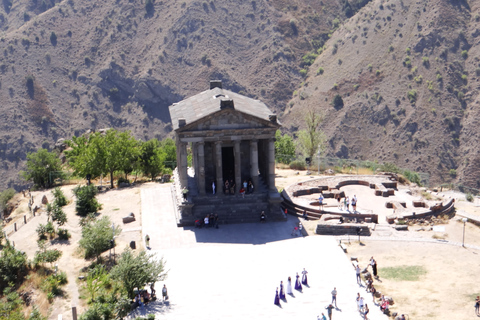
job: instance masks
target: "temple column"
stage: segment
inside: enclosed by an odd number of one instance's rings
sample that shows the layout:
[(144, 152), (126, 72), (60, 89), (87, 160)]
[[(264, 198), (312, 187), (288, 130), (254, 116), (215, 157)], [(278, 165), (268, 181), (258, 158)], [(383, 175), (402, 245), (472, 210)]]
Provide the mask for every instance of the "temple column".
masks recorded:
[(187, 150), (186, 146), (187, 144), (183, 142), (179, 142), (178, 159), (179, 157), (178, 171), (180, 178), (180, 183), (182, 188), (185, 187), (189, 188), (188, 187), (188, 182), (187, 165), (188, 167), (187, 158)]
[(222, 157), (222, 142), (220, 141), (216, 141), (215, 144), (215, 150), (216, 170), (216, 195), (223, 195), (223, 178)]
[(198, 173), (196, 170), (196, 175), (198, 175), (198, 179), (197, 181), (199, 194), (204, 196), (206, 192), (205, 187), (205, 159), (204, 146), (204, 142), (202, 141), (197, 144), (198, 163), (196, 167), (197, 167)]
[(269, 186), (268, 186), (270, 191), (277, 191), (275, 187), (275, 150), (274, 139), (269, 139), (268, 142), (268, 182)]
[(255, 189), (258, 188), (258, 174), (259, 170), (258, 165), (258, 141), (256, 140), (251, 140), (250, 143), (250, 175)]
[(236, 190), (233, 191), (236, 192), (241, 188), (242, 179), (241, 181), (241, 163), (240, 140), (236, 140), (234, 143), (234, 154), (235, 170), (234, 168), (235, 176), (235, 180)]

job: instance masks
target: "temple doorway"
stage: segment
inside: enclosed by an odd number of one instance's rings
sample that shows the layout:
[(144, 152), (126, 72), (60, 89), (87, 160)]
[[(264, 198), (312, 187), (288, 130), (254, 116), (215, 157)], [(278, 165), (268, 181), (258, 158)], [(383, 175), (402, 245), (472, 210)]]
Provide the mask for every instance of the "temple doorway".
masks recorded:
[(235, 165), (234, 152), (234, 148), (232, 147), (222, 147), (222, 166), (223, 172), (222, 172), (224, 181), (225, 180), (231, 180), (235, 181)]

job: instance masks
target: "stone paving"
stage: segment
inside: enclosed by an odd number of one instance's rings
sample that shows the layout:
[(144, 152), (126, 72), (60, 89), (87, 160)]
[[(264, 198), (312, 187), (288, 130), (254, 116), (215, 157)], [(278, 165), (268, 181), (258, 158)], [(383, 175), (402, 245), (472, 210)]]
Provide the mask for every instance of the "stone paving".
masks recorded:
[[(160, 185), (141, 189), (143, 239), (147, 233), (150, 237), (151, 252), (165, 259), (169, 277), (164, 281), (156, 284), (157, 293), (160, 297), (161, 287), (166, 284), (170, 298), (165, 304), (159, 301), (150, 304), (143, 308), (137, 308), (130, 318), (155, 313), (158, 319), (271, 319), (314, 319), (323, 312), (327, 314), (325, 308), (331, 300), (330, 293), (335, 286), (338, 292), (338, 309), (333, 311), (333, 319), (362, 319), (357, 310), (355, 299), (358, 291), (364, 297), (370, 308), (369, 319), (387, 319), (373, 303), (371, 296), (356, 283), (354, 270), (350, 261), (337, 244), (337, 240), (333, 237), (315, 236), (293, 238), (290, 233), (298, 220), (292, 217), (286, 222), (272, 222), (253, 224), (221, 225), (219, 229), (195, 229), (191, 227), (177, 228), (175, 219), (170, 184)], [(294, 291), (294, 296), (287, 296), (287, 302), (282, 302), (281, 308), (273, 304), (275, 291), (282, 279), (285, 284), (289, 275), (294, 282), (296, 272), (301, 272), (305, 267), (308, 272), (309, 287), (304, 287), (302, 292)]]

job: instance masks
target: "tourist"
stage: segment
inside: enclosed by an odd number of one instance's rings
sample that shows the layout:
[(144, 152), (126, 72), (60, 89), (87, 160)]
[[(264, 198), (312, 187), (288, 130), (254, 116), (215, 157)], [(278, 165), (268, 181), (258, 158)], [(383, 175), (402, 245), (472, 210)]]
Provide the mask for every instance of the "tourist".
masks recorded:
[(135, 297), (135, 302), (137, 305), (138, 306), (143, 307), (144, 305), (141, 299), (140, 293), (136, 293), (138, 294)]
[(245, 199), (245, 189), (242, 187), (239, 191), (239, 192), (243, 199), (244, 197)]
[(304, 285), (308, 285), (307, 275), (308, 273), (305, 269), (305, 267), (302, 272), (302, 284)]
[(280, 300), (278, 290), (278, 289), (277, 287), (274, 301), (274, 304), (280, 306)]
[(338, 192), (335, 196), (335, 197), (337, 200), (338, 205), (338, 209), (341, 210), (341, 197), (339, 193)]
[(476, 300), (475, 301), (475, 311), (477, 316), (479, 316), (480, 314), (479, 315), (480, 301), (480, 296), (477, 296)]
[(353, 265), (356, 273), (356, 276), (357, 284), (361, 285), (361, 279), (360, 275), (361, 271), (359, 266), (357, 263), (355, 267), (355, 265)]
[(292, 231), (291, 235), (296, 237), (297, 236), (297, 232), (298, 228), (296, 225)]
[(308, 216), (306, 212), (306, 210), (304, 210), (302, 216), (305, 221), (308, 221)]
[(299, 222), (298, 229), (298, 230), (301, 236), (302, 235), (303, 237), (303, 226), (301, 222)]
[(283, 282), (282, 280), (280, 283), (280, 299), (285, 300), (286, 297), (285, 294)]
[(327, 320), (324, 314), (323, 312), (321, 317), (319, 316), (317, 316), (317, 320)]
[(215, 183), (216, 182), (212, 181), (212, 186), (213, 194), (215, 194)]
[(355, 212), (356, 214), (356, 209), (357, 199), (355, 194), (351, 201), (354, 214)]
[(343, 210), (348, 210), (347, 205), (347, 197), (344, 197), (343, 204)]
[(248, 184), (246, 180), (244, 180), (243, 185), (244, 190), (247, 190), (248, 188)]
[(213, 226), (217, 229), (219, 228), (218, 223), (218, 218), (219, 220), (218, 215), (219, 214), (215, 214), (214, 217), (213, 222)]
[(188, 194), (189, 190), (185, 187), (183, 187), (182, 192), (184, 200), (186, 201), (187, 199)]
[(208, 215), (204, 218), (204, 222), (205, 228), (208, 228), (209, 226), (209, 215)]
[(235, 194), (235, 188), (236, 186), (234, 181), (232, 180), (230, 180), (230, 194), (233, 194), (231, 195)]
[(365, 320), (369, 319), (367, 317), (367, 316), (369, 312), (369, 309), (367, 304), (365, 304), (365, 308), (363, 313), (364, 319)]
[(155, 283), (153, 281), (150, 286), (151, 292), (151, 296), (154, 297), (156, 293), (156, 290), (154, 288)]
[(357, 293), (356, 302), (357, 306), (357, 310), (360, 312), (360, 307), (359, 309), (360, 304), (360, 300), (361, 296), (360, 298), (360, 293)]
[(370, 260), (370, 264), (372, 268), (373, 275), (377, 278), (378, 277), (377, 274), (377, 265), (376, 261), (373, 257), (373, 255)]
[(405, 316), (403, 313), (400, 317), (400, 320), (406, 320)]
[(376, 304), (375, 302), (375, 298), (376, 290), (374, 286), (372, 285), (370, 289), (370, 293), (372, 294), (372, 298), (375, 304)]
[(346, 211), (350, 212), (349, 211), (350, 200), (349, 197), (346, 197)]
[(324, 197), (322, 193), (320, 192), (318, 200), (319, 200), (319, 209), (323, 209), (323, 205)]
[(362, 314), (364, 311), (364, 298), (362, 297), (360, 297), (359, 302), (359, 310)]
[(298, 273), (297, 271), (296, 277), (295, 288), (296, 290), (300, 291), (302, 290), (302, 286), (300, 282)]
[(224, 186), (224, 192), (225, 194), (229, 194), (230, 192), (229, 182), (230, 181), (226, 180)]
[(163, 300), (167, 300), (169, 299), (168, 296), (166, 285), (164, 285), (162, 289), (162, 292)]
[(150, 242), (150, 238), (148, 234), (145, 236), (145, 241), (147, 249), (148, 248), (150, 247), (149, 240)]
[(332, 318), (332, 309), (334, 308), (332, 304), (330, 304), (330, 305), (326, 307), (326, 308), (328, 312), (327, 311), (329, 318), (329, 320), (333, 319)]
[(265, 211), (262, 211), (260, 217), (260, 222), (263, 223), (266, 221), (266, 216), (264, 212)]
[(335, 303), (335, 307), (338, 308), (337, 305), (337, 291), (335, 286), (332, 292), (331, 291), (332, 299), (331, 304)]
[(248, 193), (253, 193), (254, 189), (254, 186), (251, 180), (249, 180), (248, 186), (247, 190), (248, 188)]
[(291, 278), (292, 277), (288, 277), (287, 288), (287, 294), (293, 295), (292, 287)]

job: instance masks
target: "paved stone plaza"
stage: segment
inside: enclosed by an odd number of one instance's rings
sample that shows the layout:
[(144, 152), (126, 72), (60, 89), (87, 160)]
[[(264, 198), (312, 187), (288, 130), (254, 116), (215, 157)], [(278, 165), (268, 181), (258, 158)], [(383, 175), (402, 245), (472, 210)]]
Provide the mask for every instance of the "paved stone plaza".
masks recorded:
[[(191, 227), (177, 228), (169, 183), (141, 190), (143, 236), (150, 234), (151, 252), (164, 257), (167, 262), (166, 267), (169, 271), (168, 280), (156, 284), (157, 295), (161, 295), (161, 287), (166, 283), (170, 298), (167, 304), (156, 302), (135, 311), (131, 318), (155, 312), (160, 319), (314, 319), (323, 312), (327, 314), (325, 308), (331, 300), (330, 293), (335, 286), (338, 292), (338, 310), (333, 311), (333, 319), (363, 319), (357, 311), (355, 300), (358, 291), (363, 296), (370, 309), (369, 319), (387, 319), (373, 303), (371, 295), (356, 284), (355, 273), (351, 263), (337, 244), (334, 238), (319, 236), (292, 238), (290, 233), (298, 220), (290, 216), (287, 222), (223, 225), (218, 229), (195, 229)], [(305, 267), (308, 272), (309, 287), (304, 287), (303, 292), (294, 291), (294, 297), (287, 296), (287, 302), (282, 302), (281, 308), (274, 304), (275, 289), (283, 279), (285, 285), (289, 275), (294, 283), (296, 272), (301, 272)]]

